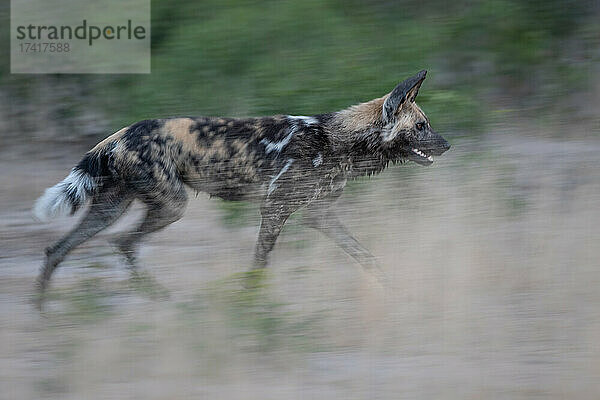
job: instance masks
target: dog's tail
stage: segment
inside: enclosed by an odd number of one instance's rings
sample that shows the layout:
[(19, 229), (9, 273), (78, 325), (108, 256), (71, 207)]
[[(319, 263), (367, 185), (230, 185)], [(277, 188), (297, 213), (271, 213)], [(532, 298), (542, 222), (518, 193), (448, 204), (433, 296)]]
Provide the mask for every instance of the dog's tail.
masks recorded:
[(94, 149), (86, 154), (80, 162), (75, 166), (67, 177), (56, 185), (46, 189), (43, 195), (36, 201), (33, 209), (33, 213), (35, 217), (42, 221), (47, 221), (58, 216), (72, 215), (86, 203), (87, 199), (97, 191), (106, 177), (110, 175), (108, 164), (109, 155), (105, 147), (98, 149)]

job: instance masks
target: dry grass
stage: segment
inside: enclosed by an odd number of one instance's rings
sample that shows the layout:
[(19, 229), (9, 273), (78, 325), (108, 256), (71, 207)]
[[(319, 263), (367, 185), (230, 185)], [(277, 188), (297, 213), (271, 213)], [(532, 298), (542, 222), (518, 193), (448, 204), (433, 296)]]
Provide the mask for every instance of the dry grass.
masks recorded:
[[(329, 399), (400, 398), (446, 399), (489, 398), (507, 399), (560, 398), (594, 399), (600, 391), (600, 310), (599, 230), (600, 172), (597, 167), (600, 142), (569, 143), (507, 136), (479, 142), (477, 147), (462, 142), (430, 168), (407, 165), (390, 170), (369, 182), (358, 183), (341, 199), (340, 210), (350, 228), (378, 258), (391, 279), (392, 290), (383, 291), (332, 243), (292, 221), (276, 245), (270, 270), (251, 291), (244, 289), (240, 281), (250, 262), (257, 230), (255, 216), (225, 207), (201, 195), (191, 202), (185, 218), (152, 238), (142, 250), (141, 259), (146, 266), (140, 278), (132, 280), (101, 237), (75, 251), (55, 276), (45, 313), (39, 314), (30, 302), (43, 248), (74, 222), (70, 220), (40, 226), (31, 220), (27, 209), (42, 189), (60, 178), (81, 152), (68, 152), (63, 159), (23, 161), (17, 152), (1, 157), (0, 304), (0, 399), (60, 399), (170, 399), (177, 398), (268, 399), (325, 398)], [(118, 228), (134, 220), (136, 210)]]

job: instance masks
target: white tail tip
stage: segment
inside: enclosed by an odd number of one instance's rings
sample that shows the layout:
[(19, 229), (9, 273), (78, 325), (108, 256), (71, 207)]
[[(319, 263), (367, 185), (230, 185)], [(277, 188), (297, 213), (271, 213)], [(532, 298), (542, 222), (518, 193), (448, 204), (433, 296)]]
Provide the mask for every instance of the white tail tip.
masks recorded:
[(75, 205), (81, 205), (85, 203), (88, 195), (95, 187), (95, 183), (92, 177), (88, 174), (81, 170), (74, 169), (64, 180), (52, 187), (46, 189), (43, 195), (37, 199), (33, 208), (33, 214), (38, 220), (47, 221), (55, 217), (69, 215), (73, 210)]

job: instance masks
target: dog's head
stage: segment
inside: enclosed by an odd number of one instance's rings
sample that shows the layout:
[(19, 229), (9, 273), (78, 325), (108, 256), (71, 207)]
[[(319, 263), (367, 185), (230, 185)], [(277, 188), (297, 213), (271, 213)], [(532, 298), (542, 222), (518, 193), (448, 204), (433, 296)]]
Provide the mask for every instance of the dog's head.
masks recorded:
[(433, 156), (441, 155), (450, 148), (450, 144), (440, 135), (433, 130), (426, 115), (415, 102), (418, 91), (428, 72), (424, 70), (397, 85), (395, 89), (386, 97), (383, 104), (382, 117), (383, 128), (381, 132), (381, 146), (392, 159), (407, 159), (423, 165), (430, 165), (433, 161)]

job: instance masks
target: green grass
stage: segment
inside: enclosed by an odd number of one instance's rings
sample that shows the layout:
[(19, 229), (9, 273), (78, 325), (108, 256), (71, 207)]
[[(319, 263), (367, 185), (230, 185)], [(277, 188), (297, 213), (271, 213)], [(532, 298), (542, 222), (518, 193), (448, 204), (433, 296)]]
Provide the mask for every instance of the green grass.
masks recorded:
[(144, 296), (154, 300), (163, 300), (169, 298), (169, 293), (168, 289), (159, 283), (149, 272), (142, 270), (138, 271), (132, 271), (128, 284), (129, 288)]
[[(596, 60), (591, 45), (600, 31), (587, 2), (548, 0), (486, 0), (474, 3), (435, 1), (423, 3), (412, 0), (392, 1), (325, 0), (205, 1), (200, 3), (189, 0), (179, 1), (176, 6), (165, 0), (153, 0), (152, 5), (152, 75), (62, 76), (58, 79), (84, 87), (91, 104), (102, 108), (114, 118), (114, 126), (119, 127), (144, 118), (173, 115), (223, 115), (242, 116), (280, 113), (313, 114), (336, 110), (386, 94), (401, 80), (423, 68), (431, 71), (418, 99), (439, 131), (453, 131), (460, 135), (475, 135), (483, 128), (494, 110), (486, 101), (494, 90), (512, 98), (514, 108), (531, 107), (538, 112), (556, 113), (562, 107), (547, 107), (556, 103), (556, 94), (575, 93), (585, 88), (591, 66)], [(14, 83), (15, 95), (28, 93), (29, 78), (4, 74), (0, 76)], [(570, 42), (581, 43), (581, 50), (573, 57), (561, 56)], [(70, 106), (59, 118), (73, 118)]]
[[(249, 225), (253, 225), (255, 221), (258, 221), (259, 213), (255, 205), (242, 201), (225, 201), (219, 200), (217, 204), (221, 212), (221, 219), (224, 224), (231, 227)], [(251, 218), (252, 212), (256, 212), (256, 218)]]
[[(319, 333), (319, 323), (322, 317), (320, 313), (305, 315), (290, 311), (289, 305), (278, 300), (271, 290), (269, 274), (266, 270), (254, 270), (247, 272), (234, 274), (222, 279), (210, 283), (207, 288), (190, 301), (178, 304), (182, 318), (188, 323), (196, 326), (205, 324), (209, 315), (215, 320), (214, 314), (219, 316), (218, 320), (221, 325), (219, 331), (224, 331), (231, 335), (232, 342), (239, 346), (240, 350), (265, 353), (284, 349), (295, 352), (314, 351), (320, 348)], [(196, 348), (205, 349), (207, 344), (200, 340)]]
[(98, 322), (113, 315), (113, 306), (110, 299), (121, 292), (107, 286), (107, 282), (101, 278), (86, 278), (79, 281), (73, 286), (51, 290), (47, 295), (44, 301), (54, 301), (60, 304), (59, 310), (52, 313), (52, 317), (58, 321), (65, 320), (73, 324), (85, 324)]
[[(58, 323), (65, 322), (76, 325), (82, 325), (99, 322), (115, 315), (116, 296), (131, 296), (136, 294), (152, 300), (165, 300), (169, 298), (169, 293), (167, 289), (156, 281), (152, 275), (145, 271), (132, 271), (130, 278), (120, 282), (115, 282), (99, 277), (91, 277), (82, 279), (70, 286), (50, 289), (44, 296), (42, 300), (42, 311)], [(89, 268), (106, 268), (98, 264), (92, 264)], [(49, 308), (48, 303), (54, 303)], [(39, 301), (37, 296), (34, 300)]]
[[(504, 106), (519, 110), (527, 107), (529, 115), (566, 113), (562, 99), (587, 89), (593, 65), (599, 60), (594, 50), (600, 30), (593, 2), (546, 0), (486, 0), (474, 2), (435, 0), (427, 2), (414, 1), (269, 0), (257, 1), (233, 0), (179, 1), (176, 6), (166, 0), (152, 0), (152, 73), (147, 75), (57, 75), (40, 77), (9, 74), (7, 62), (0, 69), (0, 83), (10, 90), (10, 98), (28, 103), (36, 101), (38, 85), (44, 82), (81, 89), (62, 95), (54, 119), (76, 122), (87, 107), (100, 109), (110, 116), (115, 129), (141, 119), (174, 115), (223, 115), (240, 116), (282, 113), (313, 114), (336, 110), (386, 94), (401, 80), (423, 68), (431, 71), (418, 99), (438, 131), (470, 136), (476, 135), (494, 115), (490, 99), (512, 99)], [(0, 30), (9, 33), (6, 23)]]

